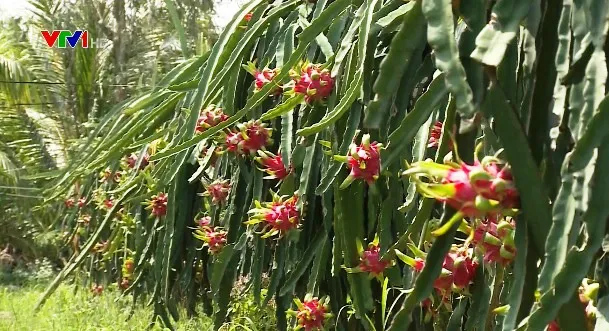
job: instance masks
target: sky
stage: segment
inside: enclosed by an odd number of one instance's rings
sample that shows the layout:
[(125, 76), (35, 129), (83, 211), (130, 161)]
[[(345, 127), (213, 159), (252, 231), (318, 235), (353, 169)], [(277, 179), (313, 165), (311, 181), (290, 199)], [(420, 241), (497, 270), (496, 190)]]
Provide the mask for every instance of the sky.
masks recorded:
[(11, 16), (21, 16), (26, 13), (30, 5), (27, 0), (0, 0), (0, 18)]
[[(214, 23), (218, 28), (222, 28), (227, 25), (242, 4), (243, 5), (246, 1), (244, 0), (216, 0), (215, 9), (216, 13), (213, 18)], [(0, 18), (11, 16), (21, 16), (26, 15), (30, 6), (27, 0), (0, 0)]]

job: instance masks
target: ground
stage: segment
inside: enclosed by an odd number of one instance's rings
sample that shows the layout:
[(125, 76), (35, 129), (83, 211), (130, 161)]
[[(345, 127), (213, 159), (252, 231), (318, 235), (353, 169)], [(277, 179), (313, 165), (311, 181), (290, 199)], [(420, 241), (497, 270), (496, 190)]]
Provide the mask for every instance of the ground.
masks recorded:
[[(0, 331), (19, 331), (23, 330), (32, 331), (90, 331), (105, 331), (146, 330), (150, 322), (152, 310), (141, 306), (137, 307), (132, 317), (127, 320), (130, 310), (130, 298), (121, 298), (118, 292), (107, 291), (100, 296), (94, 297), (87, 291), (79, 290), (72, 286), (62, 285), (37, 314), (33, 313), (33, 308), (45, 289), (45, 284), (19, 285), (0, 285)], [(202, 331), (211, 329), (210, 320), (206, 317), (192, 319), (184, 319), (176, 325), (176, 330), (193, 330)], [(162, 330), (160, 327), (152, 330)]]

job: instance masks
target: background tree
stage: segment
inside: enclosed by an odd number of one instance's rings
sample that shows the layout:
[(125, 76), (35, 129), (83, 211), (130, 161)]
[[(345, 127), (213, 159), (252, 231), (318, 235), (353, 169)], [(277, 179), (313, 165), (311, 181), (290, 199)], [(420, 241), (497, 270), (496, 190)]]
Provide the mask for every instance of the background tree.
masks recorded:
[[(36, 246), (30, 241), (34, 238), (57, 238), (62, 230), (55, 221), (63, 211), (39, 205), (41, 198), (39, 190), (57, 170), (69, 163), (73, 154), (85, 141), (89, 129), (113, 106), (128, 97), (154, 87), (156, 79), (184, 60), (174, 23), (181, 24), (189, 37), (185, 43), (191, 55), (200, 54), (209, 48), (216, 35), (210, 16), (213, 10), (212, 1), (183, 1), (176, 6), (170, 1), (85, 1), (31, 0), (32, 13), (25, 18), (9, 18), (2, 22), (0, 34), (0, 161), (0, 197), (2, 208), (0, 222), (5, 230), (0, 237), (0, 243), (9, 242), (33, 255)], [(40, 31), (55, 29), (87, 29), (95, 47), (67, 49), (48, 48), (41, 37)], [(169, 13), (166, 4), (175, 6), (177, 21)], [(50, 256), (56, 255), (56, 250), (47, 250)]]

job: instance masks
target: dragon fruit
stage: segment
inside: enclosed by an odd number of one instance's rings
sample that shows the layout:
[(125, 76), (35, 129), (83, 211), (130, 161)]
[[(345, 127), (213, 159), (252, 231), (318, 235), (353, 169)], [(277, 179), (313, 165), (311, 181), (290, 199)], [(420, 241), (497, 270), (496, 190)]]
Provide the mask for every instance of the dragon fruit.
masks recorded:
[[(256, 71), (254, 74), (256, 88), (255, 89), (256, 92), (262, 89), (265, 85), (270, 84), (274, 84), (272, 81), (277, 74), (279, 73), (279, 69), (273, 69), (265, 68), (260, 71)], [(283, 90), (282, 86), (277, 86), (271, 90), (271, 96), (276, 96), (281, 94)]]
[(481, 253), (484, 257), (483, 259), (485, 263), (492, 263), (497, 262), (504, 266), (510, 263), (515, 258), (516, 250), (514, 240), (514, 231), (515, 225), (513, 220), (502, 219), (498, 224), (494, 219), (487, 219), (487, 222), (480, 222), (474, 230), (473, 242), (476, 246), (477, 251)]
[(161, 217), (166, 215), (167, 209), (167, 205), (168, 197), (166, 193), (161, 192), (159, 194), (152, 196), (150, 200), (148, 200), (148, 205), (147, 209), (151, 209), (151, 214), (156, 217)]
[(276, 82), (272, 82), (279, 72), (279, 68), (271, 69), (267, 67), (260, 69), (257, 68), (255, 63), (249, 61), (247, 64), (242, 67), (255, 78), (255, 88), (254, 92), (259, 92), (262, 88), (268, 84), (274, 84), (275, 86), (270, 92), (270, 96), (277, 96), (281, 94), (284, 88)]
[(134, 262), (133, 258), (128, 258), (123, 262), (122, 269), (122, 280), (119, 285), (122, 289), (127, 289), (130, 285), (134, 277), (135, 262)]
[(78, 199), (78, 203), (77, 203), (79, 208), (81, 208), (85, 207), (87, 203), (86, 198), (87, 197), (82, 197)]
[(351, 143), (348, 155), (346, 156), (335, 155), (334, 159), (338, 161), (345, 162), (350, 170), (348, 177), (343, 182), (340, 187), (344, 188), (350, 185), (354, 180), (363, 180), (370, 184), (374, 183), (380, 176), (380, 150), (382, 144), (375, 142), (370, 143), (370, 135), (366, 134), (362, 137), (360, 145), (352, 144)]
[(468, 287), (473, 280), (478, 265), (471, 257), (472, 249), (456, 248), (454, 247), (445, 257), (442, 267), (441, 275), (434, 282), (434, 288), (443, 296), (447, 296), (450, 291), (460, 292)]
[(111, 196), (110, 198), (104, 199), (102, 203), (102, 205), (104, 208), (109, 210), (110, 209), (114, 207), (114, 200)]
[[(443, 122), (439, 121), (438, 121), (436, 122), (435, 122), (431, 129), (429, 138), (427, 146), (430, 148), (437, 148), (440, 144), (443, 127)], [(449, 140), (449, 149), (453, 149), (453, 144), (451, 140)]]
[(126, 278), (122, 278), (119, 284), (119, 287), (124, 290), (128, 289), (130, 285), (131, 284), (130, 279)]
[(75, 202), (74, 198), (69, 198), (64, 201), (64, 205), (68, 208), (70, 208), (74, 207), (75, 203)]
[[(139, 158), (137, 154), (133, 153), (131, 153), (126, 159), (126, 161), (128, 168), (133, 169), (136, 167), (138, 159)], [(139, 168), (140, 170), (145, 168), (149, 163), (149, 155), (147, 154), (143, 154), (141, 162)]]
[(301, 69), (300, 74), (293, 70), (291, 72), (292, 79), (294, 80), (294, 93), (305, 95), (305, 101), (309, 104), (316, 102), (322, 102), (331, 94), (334, 86), (334, 79), (332, 78), (328, 69), (321, 69), (321, 65), (317, 64), (305, 64)]
[(195, 231), (194, 236), (198, 239), (204, 242), (204, 246), (208, 247), (210, 253), (215, 254), (219, 253), (226, 244), (227, 240), (227, 231), (220, 227), (213, 227), (213, 228), (208, 225), (201, 227)]
[(227, 134), (224, 139), (224, 143), (226, 150), (227, 150), (238, 155), (255, 155), (258, 150), (264, 150), (266, 146), (272, 143), (271, 134), (272, 136), (272, 129), (266, 128), (266, 125), (257, 120), (252, 120), (245, 123), (238, 124), (237, 129), (234, 129)]
[(217, 179), (206, 187), (206, 192), (203, 193), (204, 196), (208, 196), (212, 198), (212, 203), (218, 205), (225, 203), (227, 199), (231, 186), (228, 180)]
[(296, 229), (299, 225), (299, 221), (300, 213), (296, 205), (299, 198), (295, 195), (285, 200), (286, 196), (281, 197), (273, 193), (273, 201), (262, 204), (256, 200), (255, 203), (256, 208), (251, 209), (247, 214), (251, 214), (250, 219), (244, 223), (250, 225), (255, 225), (260, 223), (264, 224), (262, 231), (262, 238), (266, 238), (277, 235), (283, 236), (291, 230)]
[[(481, 162), (476, 161), (473, 166), (464, 163), (458, 164), (439, 164), (429, 161), (415, 162), (404, 174), (414, 178), (418, 189), (427, 196), (435, 198), (446, 203), (460, 212), (465, 216), (482, 218), (488, 216), (495, 217), (500, 214), (510, 214), (518, 205), (518, 193), (513, 182), (509, 166), (503, 165), (495, 158), (486, 158)], [(426, 177), (433, 183), (425, 183), (417, 177)]]
[(228, 120), (229, 116), (223, 113), (222, 108), (215, 107), (214, 105), (211, 105), (201, 111), (197, 120), (196, 128), (195, 129), (196, 133), (201, 133), (208, 129), (217, 125), (224, 121)]
[(425, 260), (423, 260), (423, 259), (418, 257), (414, 259), (413, 269), (414, 268), (416, 272), (421, 272), (423, 269), (425, 265)]
[(262, 165), (262, 168), (258, 168), (262, 171), (266, 172), (270, 176), (264, 177), (267, 179), (277, 179), (282, 180), (292, 171), (291, 167), (289, 170), (285, 168), (281, 155), (276, 155), (272, 153), (267, 151), (263, 151), (259, 150), (258, 153), (259, 157), (254, 158), (258, 163)]
[(91, 288), (91, 291), (94, 296), (99, 296), (103, 294), (104, 287), (102, 286), (104, 285), (94, 284), (93, 284)]
[(374, 277), (378, 277), (382, 276), (383, 271), (391, 265), (391, 261), (384, 261), (381, 259), (380, 248), (379, 244), (377, 242), (373, 242), (369, 244), (367, 249), (363, 251), (360, 257), (360, 262), (358, 267), (362, 272), (366, 272)]
[(325, 325), (329, 319), (333, 316), (330, 312), (329, 301), (329, 297), (322, 298), (321, 300), (316, 297), (314, 297), (310, 294), (306, 294), (304, 301), (300, 301), (298, 298), (294, 299), (297, 309), (296, 311), (290, 309), (287, 311), (288, 315), (295, 317), (297, 325), (293, 330), (299, 330), (303, 329), (306, 331), (319, 331), (324, 330)]
[(200, 229), (208, 227), (211, 225), (211, 217), (209, 216), (205, 216), (201, 217), (195, 221)]
[[(460, 293), (467, 289), (474, 278), (478, 265), (476, 261), (472, 258), (473, 249), (454, 245), (444, 259), (440, 276), (434, 281), (433, 285), (436, 290), (442, 297), (446, 297), (452, 292)], [(412, 258), (405, 256), (401, 252), (396, 251), (400, 259), (409, 265), (417, 272), (421, 272), (425, 265), (425, 261), (421, 258)], [(426, 254), (421, 251), (420, 254)], [(416, 248), (410, 248), (417, 250)]]

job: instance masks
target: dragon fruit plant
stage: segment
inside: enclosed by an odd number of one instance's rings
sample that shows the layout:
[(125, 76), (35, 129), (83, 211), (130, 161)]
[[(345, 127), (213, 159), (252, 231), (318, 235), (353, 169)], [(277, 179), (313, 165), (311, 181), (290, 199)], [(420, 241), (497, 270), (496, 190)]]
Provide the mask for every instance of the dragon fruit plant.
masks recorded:
[[(72, 259), (43, 296), (41, 303), (78, 268), (100, 280), (123, 281), (122, 264), (126, 257), (137, 261), (138, 287), (128, 278), (128, 290), (136, 299), (150, 298), (159, 327), (173, 328), (170, 316), (182, 307), (203, 307), (217, 331), (234, 321), (231, 295), (239, 279), (249, 279), (246, 287), (258, 305), (275, 309), (273, 330), (444, 330), (606, 330), (604, 308), (609, 297), (606, 247), (609, 213), (609, 120), (607, 22), (609, 7), (605, 1), (469, 1), (427, 0), (403, 1), (320, 1), (249, 1), (235, 14), (208, 53), (193, 55), (202, 47), (191, 47), (150, 90), (107, 107), (101, 102), (96, 127), (83, 126), (85, 135), (71, 151), (68, 165), (43, 189), (44, 200), (65, 214), (54, 222)], [(137, 169), (134, 155), (148, 154), (144, 170)], [(92, 205), (75, 208), (82, 196)]]

